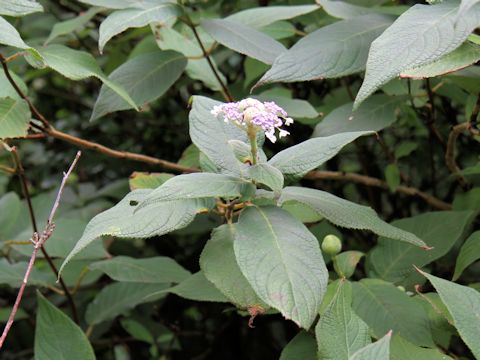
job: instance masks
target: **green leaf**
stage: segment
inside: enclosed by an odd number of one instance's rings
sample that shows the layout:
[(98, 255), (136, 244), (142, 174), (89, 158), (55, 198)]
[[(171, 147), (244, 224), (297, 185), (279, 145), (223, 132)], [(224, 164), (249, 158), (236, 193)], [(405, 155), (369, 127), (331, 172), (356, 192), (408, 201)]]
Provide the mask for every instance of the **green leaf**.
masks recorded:
[(391, 332), (388, 332), (385, 336), (376, 342), (368, 345), (365, 347), (357, 351), (349, 360), (373, 360), (371, 359), (380, 360), (390, 360), (390, 348)]
[(122, 10), (117, 10), (112, 13), (101, 23), (99, 31), (99, 50), (102, 54), (105, 45), (111, 38), (121, 33), (130, 28), (140, 28), (152, 23), (159, 23), (163, 24), (180, 14), (179, 8), (176, 4), (160, 2), (156, 4), (152, 3), (142, 8), (130, 8)]
[[(0, 284), (6, 284), (13, 288), (19, 288), (23, 281), (26, 270), (27, 270), (28, 262), (24, 261), (10, 264), (4, 257), (3, 259), (0, 259)], [(40, 271), (35, 266), (31, 273), (27, 284), (30, 286), (46, 286), (51, 283), (53, 279), (50, 274), (47, 274)]]
[(347, 228), (363, 230), (370, 230), (378, 235), (424, 247), (427, 246), (422, 240), (412, 233), (402, 230), (387, 223), (380, 219), (373, 209), (343, 199), (323, 191), (298, 187), (285, 187), (279, 200), (279, 205), (290, 200), (296, 200), (309, 206), (335, 225)]
[(326, 78), (334, 78), (356, 73), (364, 70), (367, 59), (369, 44), (387, 28), (392, 22), (392, 18), (382, 15), (373, 14), (347, 20), (343, 20), (321, 28), (299, 40), (293, 47), (276, 58), (271, 68), (259, 81), (254, 87), (273, 82), (288, 82), (305, 81)]
[(385, 168), (385, 179), (390, 191), (394, 192), (401, 183), (401, 176), (400, 171), (397, 164), (395, 163), (391, 163), (393, 164), (388, 164)]
[(427, 313), (421, 304), (413, 299), (390, 283), (374, 279), (363, 279), (362, 281), (353, 283), (353, 309), (357, 315), (361, 317), (368, 325), (372, 330), (375, 336), (378, 337), (392, 329), (397, 334), (417, 345), (430, 347), (434, 346), (430, 329)]
[[(108, 76), (109, 80), (119, 85), (126, 90), (129, 95), (138, 106), (141, 107), (155, 100), (161, 96), (176, 82), (183, 72), (187, 64), (187, 59), (181, 54), (171, 51), (158, 51), (137, 56), (121, 65)], [(112, 112), (130, 109), (132, 106), (119, 96), (107, 86), (103, 85), (96, 101), (94, 107), (90, 120), (94, 120)]]
[(143, 303), (155, 301), (165, 296), (165, 291), (168, 287), (168, 284), (153, 284), (124, 282), (120, 282), (107, 285), (97, 294), (95, 298), (88, 306), (86, 310), (85, 317), (86, 322), (90, 325), (95, 325), (105, 321), (113, 319), (119, 315), (134, 308), (138, 305)]
[(22, 99), (14, 99), (7, 97), (3, 98), (0, 98), (0, 139), (26, 137), (31, 117), (30, 109), (26, 101)]
[(68, 35), (78, 30), (88, 23), (92, 18), (102, 10), (101, 8), (92, 7), (88, 11), (81, 15), (71, 19), (57, 23), (54, 25), (46, 41), (45, 40), (45, 45), (49, 43), (58, 37), (65, 35)]
[(1, 17), (0, 18), (0, 44), (15, 47), (21, 49), (28, 50), (31, 54), (37, 58), (39, 57), (38, 51), (25, 43), (16, 29), (8, 21)]
[(446, 1), (436, 5), (415, 5), (403, 14), (384, 32), (372, 43), (368, 58), (365, 78), (355, 100), (354, 109), (376, 90), (392, 79), (400, 75), (403, 71), (430, 63), (453, 51), (463, 43), (479, 23), (480, 16), (473, 12), (469, 13), (456, 23), (455, 19), (458, 7), (456, 2)]
[(38, 309), (36, 321), (34, 350), (35, 360), (65, 359), (78, 360), (95, 360), (96, 358), (92, 347), (82, 329), (60, 310), (52, 304), (39, 292), (37, 292)]
[[(137, 0), (78, 0), (82, 3), (112, 9), (138, 8), (141, 8), (144, 3), (151, 4), (152, 0), (141, 1)], [(164, 0), (159, 0), (162, 1)]]
[(109, 80), (104, 74), (96, 62), (92, 55), (88, 53), (71, 49), (61, 45), (54, 44), (39, 50), (39, 51), (46, 65), (69, 79), (76, 81), (91, 77), (95, 77), (102, 81), (105, 85), (109, 87), (130, 104), (133, 108), (138, 109), (135, 103), (124, 89), (120, 86)]
[(70, 260), (82, 251), (96, 239), (104, 235), (109, 235), (122, 238), (146, 238), (154, 236), (159, 236), (184, 227), (193, 221), (197, 212), (205, 207), (204, 202), (199, 200), (189, 200), (171, 201), (164, 203), (159, 203), (136, 211), (138, 204), (146, 198), (151, 192), (151, 190), (137, 190), (130, 193), (115, 206), (108, 210), (99, 214), (92, 219), (87, 226), (82, 237), (78, 241), (61, 266), (60, 273)]
[(415, 345), (411, 343), (399, 336), (394, 336), (392, 340), (390, 349), (391, 355), (390, 360), (395, 360), (452, 360), (452, 358), (442, 353), (436, 349), (429, 349), (420, 347)]
[(200, 266), (206, 278), (218, 288), (232, 303), (241, 308), (245, 309), (259, 305), (266, 309), (267, 308), (259, 298), (242, 273), (235, 258), (234, 247), (234, 240), (236, 229), (233, 225), (223, 225), (218, 228), (214, 229), (210, 238), (204, 248), (200, 257)]
[(157, 257), (137, 259), (124, 256), (117, 256), (110, 259), (93, 263), (88, 266), (92, 270), (99, 270), (106, 274), (115, 281), (143, 283), (179, 283), (188, 277), (190, 273), (172, 259), (168, 257)]
[(480, 46), (469, 42), (465, 42), (460, 47), (431, 63), (403, 71), (400, 76), (403, 78), (410, 78), (421, 79), (444, 75), (453, 72), (457, 71), (473, 64), (480, 60)]
[(41, 4), (35, 1), (29, 0), (3, 0), (0, 4), (0, 15), (12, 16), (17, 17), (24, 16), (32, 13), (41, 12), (44, 10)]
[(375, 11), (375, 9), (361, 6), (354, 5), (344, 1), (334, 0), (317, 0), (317, 3), (320, 4), (327, 14), (337, 18), (345, 19), (354, 18), (363, 15), (369, 14)]
[(351, 284), (347, 281), (341, 281), (334, 298), (316, 326), (315, 331), (318, 344), (319, 358), (326, 360), (348, 360), (355, 352), (371, 343), (368, 326), (354, 313), (351, 307), (352, 299), (352, 291)]
[(356, 267), (361, 259), (365, 254), (359, 251), (345, 251), (335, 256), (333, 264), (334, 264), (334, 268), (337, 274), (342, 277), (347, 278), (347, 279), (351, 277), (355, 271)]
[(272, 6), (252, 8), (240, 11), (225, 18), (225, 20), (234, 21), (253, 28), (260, 29), (273, 23), (278, 21), (291, 19), (314, 11), (320, 8), (318, 5), (309, 5), (287, 6)]
[(189, 115), (190, 132), (190, 136), (193, 142), (215, 165), (222, 172), (226, 174), (240, 176), (248, 171), (247, 166), (238, 161), (233, 150), (233, 146), (228, 140), (243, 140), (248, 141), (245, 133), (230, 123), (225, 123), (223, 119), (213, 116), (210, 112), (215, 105), (219, 105), (219, 102), (200, 96), (194, 96), (192, 108)]
[(130, 190), (145, 189), (154, 189), (160, 186), (170, 179), (175, 175), (167, 173), (153, 173), (137, 172), (133, 172), (129, 178), (129, 182)]
[(284, 182), (284, 178), (282, 173), (276, 168), (272, 166), (267, 163), (260, 163), (262, 164), (252, 165), (249, 169), (249, 177), (257, 183), (263, 184), (267, 186), (274, 191), (279, 191), (283, 188)]
[(464, 15), (474, 6), (480, 2), (480, 0), (462, 0), (460, 5), (458, 11), (456, 19), (458, 21), (460, 20), (462, 16), (466, 16)]
[(454, 320), (454, 325), (458, 331), (462, 339), (470, 349), (476, 358), (480, 358), (480, 344), (478, 340), (480, 337), (480, 293), (475, 289), (448, 281), (419, 270), (421, 274), (425, 276), (430, 281), (437, 291), (442, 301), (448, 309)]
[(278, 153), (267, 162), (277, 168), (287, 177), (301, 177), (311, 170), (315, 169), (333, 157), (346, 145), (363, 135), (371, 134), (371, 131), (361, 131), (357, 132), (350, 132), (337, 134), (327, 137), (309, 139), (299, 144), (290, 147)]
[(296, 360), (300, 359), (305, 360), (317, 360), (316, 354), (317, 350), (314, 338), (310, 334), (305, 331), (301, 331), (288, 343), (282, 351), (280, 356), (280, 360)]
[[(189, 59), (186, 69), (187, 74), (193, 79), (202, 81), (208, 88), (219, 92), (222, 88), (209, 65), (208, 61), (203, 57), (202, 51), (198, 44), (186, 36), (181, 34), (173, 29), (168, 27), (158, 27), (153, 30), (156, 34), (156, 41), (159, 47), (163, 50), (173, 50), (183, 54), (183, 55)], [(216, 71), (223, 83), (227, 81), (224, 75), (218, 70), (215, 59), (211, 58), (212, 63)]]
[(444, 256), (455, 244), (470, 225), (473, 220), (473, 213), (466, 211), (459, 212), (453, 211), (443, 211), (441, 212), (431, 212), (395, 221), (391, 224), (399, 228), (413, 233), (426, 242), (433, 249), (426, 251), (412, 245), (398, 242), (394, 242), (387, 238), (380, 238), (378, 244), (369, 254), (368, 259), (378, 277), (391, 282), (399, 282), (410, 276), (414, 271), (413, 265), (420, 267), (424, 266)]
[[(3, 71), (0, 74), (0, 98), (9, 97), (15, 99), (21, 99), (21, 98), (6, 77)], [(16, 84), (17, 84), (24, 94), (28, 95), (28, 89), (24, 81), (10, 69), (10, 74)]]
[(477, 232), (472, 233), (462, 246), (459, 254), (456, 260), (455, 270), (452, 281), (454, 281), (458, 279), (466, 268), (480, 258), (480, 231), (475, 231)]
[(253, 195), (255, 192), (255, 186), (250, 182), (234, 177), (226, 175), (210, 173), (193, 173), (191, 174), (178, 175), (166, 181), (164, 184), (150, 192), (140, 204), (137, 211), (153, 204), (169, 201), (218, 197), (226, 199), (231, 199), (240, 198), (243, 196)]
[(203, 20), (201, 23), (202, 28), (218, 42), (223, 45), (235, 51), (253, 58), (268, 64), (272, 64), (278, 56), (286, 51), (286, 48), (279, 42), (261, 32), (237, 22), (223, 19), (216, 19), (214, 20)]
[(290, 117), (294, 118), (297, 122), (299, 118), (306, 119), (311, 119), (318, 118), (319, 114), (313, 106), (307, 101), (299, 99), (294, 99), (283, 96), (276, 95), (272, 92), (266, 91), (259, 95), (253, 97), (261, 101), (273, 101), (276, 103), (286, 111)]
[(348, 103), (337, 108), (331, 112), (316, 126), (312, 136), (314, 137), (327, 136), (346, 132), (361, 131), (379, 131), (389, 126), (395, 122), (397, 118), (396, 113), (403, 98), (383, 95), (374, 95), (359, 106), (357, 110), (353, 112), (353, 102)]
[(317, 240), (302, 223), (294, 218), (287, 212), (277, 207), (249, 207), (242, 212), (238, 223), (234, 247), (237, 262), (244, 275), (260, 298), (267, 304), (279, 310), (287, 319), (291, 319), (300, 326), (307, 329), (311, 326), (316, 316), (327, 286), (328, 274)]
[(229, 302), (229, 300), (216, 288), (214, 284), (209, 281), (205, 276), (201, 270), (186, 279), (179, 284), (167, 290), (169, 292), (186, 299), (197, 301), (220, 302)]

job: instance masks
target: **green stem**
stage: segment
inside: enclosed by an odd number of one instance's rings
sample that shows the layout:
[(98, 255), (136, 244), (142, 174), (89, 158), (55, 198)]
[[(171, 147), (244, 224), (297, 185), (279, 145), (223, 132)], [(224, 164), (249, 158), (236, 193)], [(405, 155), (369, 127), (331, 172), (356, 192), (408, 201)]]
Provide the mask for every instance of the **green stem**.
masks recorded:
[(256, 130), (253, 125), (248, 124), (248, 128), (247, 131), (250, 142), (252, 158), (252, 165), (256, 165), (257, 163), (257, 158), (258, 152), (257, 147)]

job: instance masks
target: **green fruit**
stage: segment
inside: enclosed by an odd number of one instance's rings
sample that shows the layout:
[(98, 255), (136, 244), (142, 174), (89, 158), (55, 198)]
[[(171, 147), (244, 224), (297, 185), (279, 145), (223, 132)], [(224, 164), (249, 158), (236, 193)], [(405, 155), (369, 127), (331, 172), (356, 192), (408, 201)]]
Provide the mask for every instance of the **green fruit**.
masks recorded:
[(342, 248), (342, 243), (340, 239), (336, 236), (332, 234), (331, 234), (324, 237), (321, 247), (323, 252), (330, 256), (334, 256), (340, 252)]

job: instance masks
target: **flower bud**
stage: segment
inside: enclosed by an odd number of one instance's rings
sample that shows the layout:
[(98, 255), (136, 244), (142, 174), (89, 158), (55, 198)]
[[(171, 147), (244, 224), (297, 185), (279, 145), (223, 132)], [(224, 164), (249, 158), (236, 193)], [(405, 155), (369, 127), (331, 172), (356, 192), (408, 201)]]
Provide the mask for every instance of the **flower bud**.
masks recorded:
[(332, 234), (328, 234), (330, 235), (325, 236), (322, 242), (321, 247), (324, 253), (325, 253), (330, 256), (334, 256), (338, 254), (341, 250), (342, 246), (341, 240), (336, 236)]

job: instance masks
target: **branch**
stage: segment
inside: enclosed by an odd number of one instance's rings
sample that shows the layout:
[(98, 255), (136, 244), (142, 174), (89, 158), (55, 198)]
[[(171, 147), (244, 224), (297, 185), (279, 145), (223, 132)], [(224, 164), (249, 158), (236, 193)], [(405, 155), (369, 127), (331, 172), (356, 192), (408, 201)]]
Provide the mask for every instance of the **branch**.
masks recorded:
[(59, 205), (60, 199), (67, 180), (76, 165), (82, 152), (78, 152), (68, 171), (64, 175), (49, 217), (46, 225), (41, 235), (37, 232), (34, 232), (31, 239), (34, 245), (34, 247), (21, 285), (19, 290), (13, 307), (1, 337), (0, 338), (0, 349), (2, 348), (6, 338), (14, 321), (15, 316), (19, 308), (20, 303), (30, 275), (37, 256), (38, 252), (53, 233), (55, 226), (53, 220)]
[[(305, 179), (314, 180), (330, 180), (349, 181), (355, 183), (362, 184), (371, 187), (376, 187), (388, 191), (389, 188), (386, 182), (380, 179), (354, 173), (350, 173), (330, 171), (312, 171), (306, 174)], [(420, 198), (433, 207), (440, 210), (451, 210), (451, 205), (435, 197), (423, 192), (416, 188), (402, 185), (401, 185), (396, 188), (394, 192)]]

